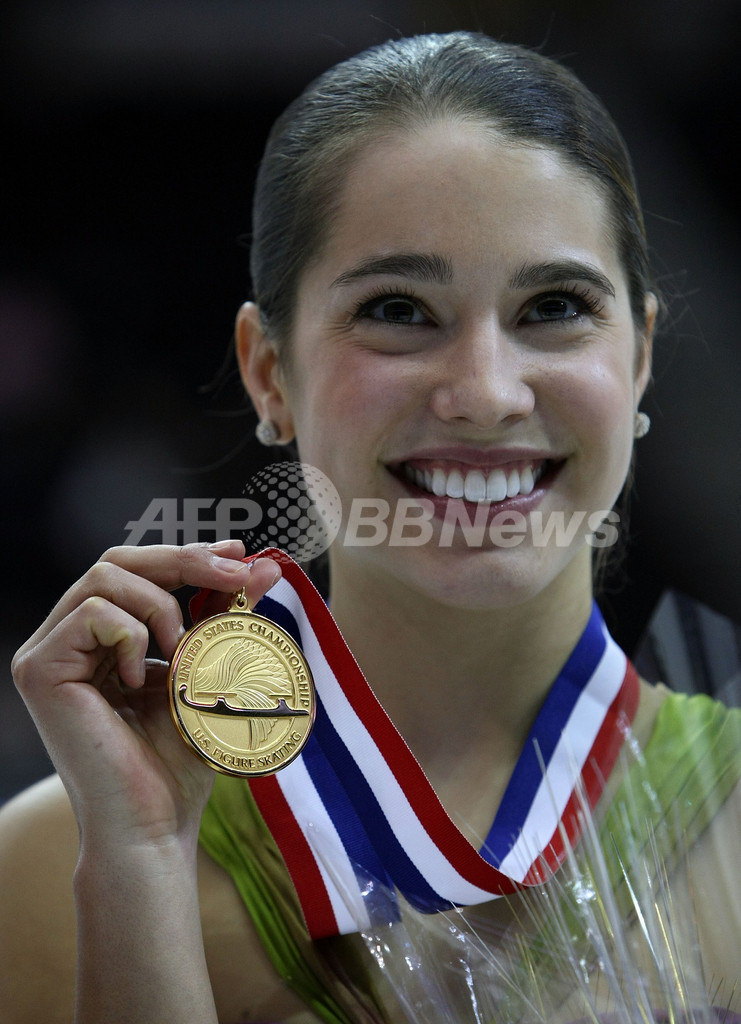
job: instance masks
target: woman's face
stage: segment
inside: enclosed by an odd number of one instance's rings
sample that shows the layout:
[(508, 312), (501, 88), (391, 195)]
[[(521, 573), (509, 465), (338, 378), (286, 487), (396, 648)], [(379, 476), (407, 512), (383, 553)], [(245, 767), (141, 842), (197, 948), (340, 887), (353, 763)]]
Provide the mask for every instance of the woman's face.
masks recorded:
[(635, 411), (648, 374), (648, 360), (639, 359), (625, 278), (614, 246), (606, 204), (593, 184), (550, 150), (515, 144), (482, 127), (443, 122), (374, 142), (360, 153), (347, 177), (328, 243), (301, 280), (285, 379), (285, 396), (303, 461), (320, 468), (334, 483), (342, 500), (345, 529), (332, 548), (333, 571), (377, 574), (467, 608), (520, 603), (559, 579), (583, 588), (589, 577), (590, 547), (586, 539), (618, 496), (629, 466)]

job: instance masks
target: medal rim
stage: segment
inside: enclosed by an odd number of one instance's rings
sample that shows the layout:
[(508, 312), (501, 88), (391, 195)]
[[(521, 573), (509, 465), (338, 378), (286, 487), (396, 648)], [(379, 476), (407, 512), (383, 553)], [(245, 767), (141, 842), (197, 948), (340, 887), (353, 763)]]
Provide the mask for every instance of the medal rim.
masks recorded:
[[(311, 668), (305, 655), (298, 643), (281, 625), (259, 613), (249, 610), (227, 609), (194, 623), (179, 640), (168, 669), (168, 694), (171, 717), (181, 737), (196, 756), (214, 770), (224, 775), (246, 779), (273, 775), (289, 765), (301, 754), (313, 730), (317, 708), (316, 689)], [(276, 766), (257, 769), (234, 768), (226, 766), (210, 756), (192, 737), (181, 717), (178, 702), (177, 674), (180, 662), (191, 638), (210, 623), (233, 616), (258, 620), (281, 634), (291, 645), (302, 662), (309, 685), (311, 696), (310, 720), (304, 735), (294, 751)]]

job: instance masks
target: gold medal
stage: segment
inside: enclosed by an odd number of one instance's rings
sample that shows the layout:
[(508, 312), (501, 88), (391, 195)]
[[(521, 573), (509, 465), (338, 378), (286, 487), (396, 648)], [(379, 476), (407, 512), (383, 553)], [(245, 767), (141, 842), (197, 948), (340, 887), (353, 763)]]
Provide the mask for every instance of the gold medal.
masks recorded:
[(293, 638), (273, 622), (250, 611), (243, 591), (234, 595), (228, 610), (201, 621), (183, 636), (172, 659), (168, 678), (171, 714), (181, 735), (199, 756), (217, 771), (242, 777), (262, 776), (280, 770), (298, 755), (308, 739), (315, 717), (315, 690), (309, 666)]

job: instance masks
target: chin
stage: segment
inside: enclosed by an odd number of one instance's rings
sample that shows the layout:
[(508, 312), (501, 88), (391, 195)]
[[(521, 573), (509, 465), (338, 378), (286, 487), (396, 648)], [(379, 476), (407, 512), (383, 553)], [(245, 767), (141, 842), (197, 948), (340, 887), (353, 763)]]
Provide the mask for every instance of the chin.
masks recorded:
[(432, 544), (416, 548), (385, 548), (383, 559), (385, 572), (412, 593), (418, 594), (420, 599), (452, 609), (479, 611), (493, 611), (522, 606), (555, 589), (569, 590), (574, 586), (591, 586), (591, 549), (583, 543), (572, 549), (536, 549), (531, 546), (505, 549), (500, 548), (438, 547)]

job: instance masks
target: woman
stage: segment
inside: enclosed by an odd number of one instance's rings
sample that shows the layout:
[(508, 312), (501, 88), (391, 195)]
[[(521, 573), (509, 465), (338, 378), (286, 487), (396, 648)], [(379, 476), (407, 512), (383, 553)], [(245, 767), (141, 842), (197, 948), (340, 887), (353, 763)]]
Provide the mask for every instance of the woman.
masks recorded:
[[(566, 720), (549, 716), (566, 667), (580, 663), (587, 633), (613, 653), (592, 610), (592, 564), (629, 471), (634, 437), (646, 431), (639, 405), (648, 380), (657, 301), (650, 285), (641, 215), (624, 146), (599, 102), (559, 65), (524, 50), (466, 34), (392, 42), (333, 68), (292, 105), (273, 129), (256, 188), (252, 269), (255, 300), (239, 310), (236, 337), (241, 372), (269, 443), (297, 442), (302, 460), (329, 476), (342, 499), (346, 528), (329, 551), (332, 615), (370, 686), (432, 785), (419, 815), (449, 813), (462, 862), (476, 856), (477, 915), (492, 928), (507, 925), (517, 910), (499, 897), (524, 871), (504, 865), (525, 817), (518, 783), (534, 737), (556, 745)], [(4, 1002), (12, 1021), (71, 1021), (125, 1021), (380, 1020), (400, 1013), (397, 1001), (353, 965), (364, 906), (341, 927), (343, 880), (332, 873), (351, 840), (333, 846), (329, 828), (319, 827), (312, 854), (335, 893), (333, 925), (311, 925), (311, 893), (300, 903), (278, 852), (291, 862), (290, 842), (265, 830), (271, 803), (241, 780), (218, 778), (188, 750), (170, 721), (164, 677), (184, 627), (172, 590), (186, 584), (257, 601), (277, 582), (281, 568), (272, 558), (246, 563), (240, 541), (203, 546), (113, 549), (74, 585), (15, 658), (14, 673), (61, 778), (40, 785), (4, 809), (2, 839)], [(687, 867), (696, 890), (706, 977), (721, 1005), (732, 1005), (741, 917), (724, 882), (723, 846), (738, 829), (737, 770), (724, 752), (690, 818), (699, 837)], [(685, 720), (665, 691), (636, 683), (622, 665), (615, 695), (587, 715), (596, 740), (583, 754), (582, 779), (591, 805), (609, 775), (605, 808), (621, 778), (612, 768), (628, 721), (643, 746)], [(346, 527), (355, 497), (391, 511), (416, 505), (430, 528), (425, 543), (361, 544)], [(425, 902), (378, 853), (370, 824), (365, 860), (347, 856), (363, 890), (394, 902), (397, 885), (415, 907)], [(661, 749), (676, 752), (662, 778), (676, 778), (692, 758), (692, 743), (669, 738)], [(506, 806), (506, 849), (477, 858)], [(711, 735), (735, 739), (737, 726), (713, 710)], [(531, 873), (550, 858), (549, 834), (531, 854)], [(165, 661), (144, 661), (151, 634)], [(607, 737), (605, 761), (592, 768), (599, 737)]]

